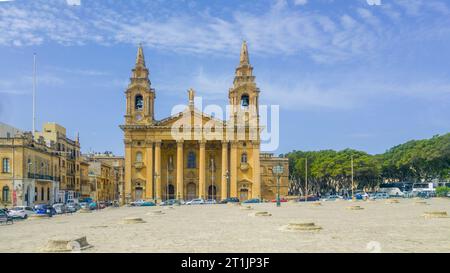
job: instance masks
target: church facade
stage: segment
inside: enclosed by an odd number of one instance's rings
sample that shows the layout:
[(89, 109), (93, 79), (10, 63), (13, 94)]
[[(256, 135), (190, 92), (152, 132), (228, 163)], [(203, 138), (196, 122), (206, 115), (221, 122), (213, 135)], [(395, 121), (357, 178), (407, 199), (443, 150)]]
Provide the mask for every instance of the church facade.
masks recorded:
[(135, 63), (127, 90), (125, 91), (126, 105), (125, 123), (119, 127), (124, 131), (125, 157), (125, 182), (120, 196), (124, 203), (142, 199), (159, 201), (170, 199), (189, 200), (197, 198), (221, 200), (230, 197), (238, 197), (241, 201), (253, 198), (266, 199), (275, 199), (277, 188), (277, 178), (272, 175), (272, 167), (280, 164), (284, 166), (284, 172), (281, 176), (279, 189), (282, 197), (288, 194), (288, 160), (260, 152), (259, 98), (260, 92), (256, 85), (249, 59), (247, 44), (244, 42), (241, 48), (239, 65), (236, 69), (233, 84), (228, 93), (229, 103), (227, 107), (228, 120), (221, 120), (196, 108), (194, 103), (195, 93), (193, 89), (188, 89), (188, 103), (183, 111), (160, 120), (155, 119), (155, 108), (156, 90), (152, 88), (148, 69), (146, 65), (142, 46), (139, 46)]

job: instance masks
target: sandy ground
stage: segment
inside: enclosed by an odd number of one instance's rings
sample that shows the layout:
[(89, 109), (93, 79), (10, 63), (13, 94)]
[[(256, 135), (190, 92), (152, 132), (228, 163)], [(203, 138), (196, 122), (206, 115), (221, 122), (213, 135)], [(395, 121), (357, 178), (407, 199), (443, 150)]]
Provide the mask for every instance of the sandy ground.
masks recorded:
[[(450, 218), (427, 219), (421, 216), (426, 211), (446, 211), (450, 216), (450, 199), (435, 198), (426, 201), (428, 205), (418, 204), (416, 199), (401, 199), (399, 204), (387, 204), (385, 200), (352, 202), (348, 201), (322, 202), (322, 206), (314, 206), (310, 203), (283, 203), (279, 209), (273, 204), (252, 204), (253, 211), (242, 210), (237, 206), (224, 205), (178, 206), (168, 210), (163, 207), (135, 207), (109, 208), (98, 212), (56, 216), (51, 219), (17, 221), (14, 225), (0, 225), (0, 252), (38, 252), (45, 246), (48, 239), (57, 236), (86, 235), (89, 243), (94, 246), (84, 252), (370, 252), (374, 251), (389, 252), (450, 252)], [(292, 232), (280, 230), (280, 227), (294, 221), (313, 222), (324, 229), (317, 232)], [(133, 224), (122, 224), (121, 220), (126, 217), (141, 217), (147, 223)], [(256, 217), (248, 215), (256, 211), (267, 211), (273, 215), (269, 217)], [(165, 214), (157, 216), (147, 215), (151, 210), (162, 210)], [(360, 205), (364, 210), (350, 210), (346, 208), (352, 205)]]

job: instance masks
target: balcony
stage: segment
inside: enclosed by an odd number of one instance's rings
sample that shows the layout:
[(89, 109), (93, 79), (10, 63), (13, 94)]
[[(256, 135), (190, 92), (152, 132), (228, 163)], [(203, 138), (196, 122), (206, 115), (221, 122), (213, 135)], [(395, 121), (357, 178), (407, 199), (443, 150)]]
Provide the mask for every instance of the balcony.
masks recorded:
[(50, 180), (57, 180), (57, 177), (52, 177), (54, 176), (40, 174), (32, 173), (27, 173), (27, 177), (33, 179)]

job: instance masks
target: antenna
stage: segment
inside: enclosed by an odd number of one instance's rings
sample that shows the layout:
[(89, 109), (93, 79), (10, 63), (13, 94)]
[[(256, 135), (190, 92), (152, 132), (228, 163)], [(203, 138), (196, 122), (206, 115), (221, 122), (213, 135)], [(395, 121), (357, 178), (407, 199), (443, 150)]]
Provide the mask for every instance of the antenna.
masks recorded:
[(32, 134), (34, 138), (35, 129), (36, 113), (35, 115), (36, 107), (36, 67), (36, 53), (34, 53), (33, 56), (33, 84), (32, 103)]

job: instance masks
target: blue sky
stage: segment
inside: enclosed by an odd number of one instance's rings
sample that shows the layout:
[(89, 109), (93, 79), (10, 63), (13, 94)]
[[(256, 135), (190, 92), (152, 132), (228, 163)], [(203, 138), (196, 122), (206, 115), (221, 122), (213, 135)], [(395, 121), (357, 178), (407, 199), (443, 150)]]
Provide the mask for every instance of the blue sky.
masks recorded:
[(450, 3), (443, 0), (382, 0), (380, 5), (369, 5), (366, 0), (336, 0), (186, 1), (144, 1), (82, 0), (80, 6), (68, 6), (65, 0), (18, 0), (7, 2), (0, 1), (0, 121), (31, 131), (32, 121), (32, 52), (38, 53), (37, 120), (39, 129), (44, 121), (58, 122), (67, 128), (69, 137), (74, 138), (79, 131), (84, 152), (109, 150), (123, 155), (123, 134), (117, 125), (122, 124), (125, 107), (124, 93), (135, 58), (137, 44), (142, 41), (152, 84), (156, 91), (156, 119), (167, 117), (173, 105), (187, 102), (186, 90), (192, 86), (205, 102), (225, 105), (239, 56), (239, 50), (242, 39), (247, 40), (262, 103), (280, 105), (280, 146), (277, 153), (295, 150), (343, 149), (348, 147), (380, 154), (390, 147), (412, 139), (419, 139), (450, 132)]

